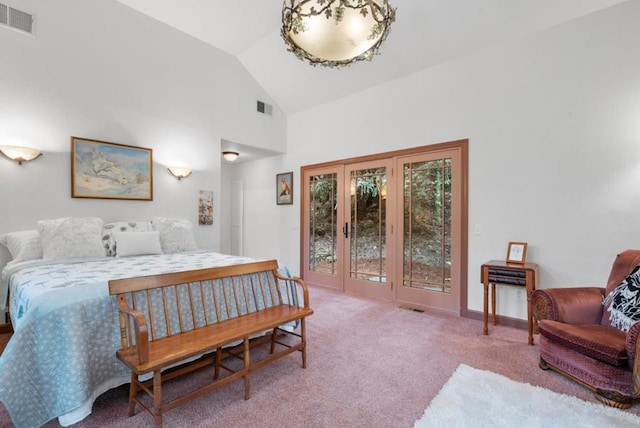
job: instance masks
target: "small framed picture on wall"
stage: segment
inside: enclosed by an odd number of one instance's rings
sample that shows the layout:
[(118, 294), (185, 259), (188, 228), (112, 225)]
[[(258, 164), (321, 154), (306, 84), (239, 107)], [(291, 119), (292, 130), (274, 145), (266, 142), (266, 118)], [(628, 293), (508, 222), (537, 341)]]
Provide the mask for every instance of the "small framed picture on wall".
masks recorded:
[(276, 200), (278, 205), (293, 204), (293, 172), (287, 172), (278, 174), (277, 173), (276, 180)]
[(526, 259), (527, 243), (523, 242), (509, 242), (508, 247), (506, 263), (510, 263), (519, 264), (524, 264)]

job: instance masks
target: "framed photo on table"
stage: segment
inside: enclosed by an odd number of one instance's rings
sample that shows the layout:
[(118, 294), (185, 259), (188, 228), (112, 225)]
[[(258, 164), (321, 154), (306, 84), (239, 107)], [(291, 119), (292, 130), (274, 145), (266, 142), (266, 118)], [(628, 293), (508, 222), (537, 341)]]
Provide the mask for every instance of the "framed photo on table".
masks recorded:
[(506, 262), (516, 264), (524, 264), (526, 259), (527, 246), (527, 242), (509, 242), (508, 247)]

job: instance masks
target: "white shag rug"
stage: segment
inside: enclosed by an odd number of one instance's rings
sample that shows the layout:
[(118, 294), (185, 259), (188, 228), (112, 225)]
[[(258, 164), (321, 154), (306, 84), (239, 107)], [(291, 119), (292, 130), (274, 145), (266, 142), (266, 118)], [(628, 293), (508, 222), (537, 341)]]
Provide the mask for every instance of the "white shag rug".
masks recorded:
[(582, 428), (625, 427), (640, 427), (640, 417), (599, 403), (589, 402), (540, 387), (518, 382), (492, 372), (477, 369), (461, 364), (430, 403), (422, 417), (415, 422), (414, 428), (449, 428), (464, 427), (519, 428), (578, 427)]

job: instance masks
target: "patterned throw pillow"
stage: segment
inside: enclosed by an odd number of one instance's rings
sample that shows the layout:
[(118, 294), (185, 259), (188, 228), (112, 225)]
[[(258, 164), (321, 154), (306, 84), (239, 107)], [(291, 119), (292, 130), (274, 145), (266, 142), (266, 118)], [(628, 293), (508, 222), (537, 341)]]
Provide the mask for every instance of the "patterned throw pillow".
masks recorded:
[(106, 223), (103, 227), (102, 241), (107, 257), (113, 257), (117, 256), (117, 244), (115, 238), (115, 233), (130, 232), (147, 232), (154, 231), (150, 221), (133, 221), (131, 222), (118, 222)]
[(162, 250), (163, 254), (177, 253), (198, 250), (193, 233), (193, 227), (191, 222), (187, 220), (177, 219), (169, 219), (162, 217), (157, 217), (152, 219), (152, 223), (155, 230), (159, 231)]
[(610, 320), (613, 327), (616, 327), (623, 331), (628, 331), (633, 324), (640, 320), (640, 266), (637, 266), (615, 289), (610, 292), (608, 296), (603, 300), (603, 304), (610, 313)]

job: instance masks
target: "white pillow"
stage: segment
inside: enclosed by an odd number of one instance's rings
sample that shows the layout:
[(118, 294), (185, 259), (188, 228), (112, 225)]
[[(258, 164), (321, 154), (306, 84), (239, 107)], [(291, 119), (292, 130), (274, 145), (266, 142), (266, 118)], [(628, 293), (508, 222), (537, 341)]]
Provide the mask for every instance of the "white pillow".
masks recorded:
[(124, 257), (140, 255), (158, 254), (162, 254), (159, 235), (159, 231), (153, 231), (149, 232), (139, 232), (135, 233), (119, 232), (115, 232), (115, 239), (117, 251), (117, 257)]
[(191, 222), (187, 220), (173, 219), (169, 219), (162, 217), (157, 217), (152, 219), (152, 223), (154, 227), (159, 233), (162, 252), (166, 254), (198, 250), (193, 233), (193, 227)]
[(0, 236), (0, 244), (8, 248), (14, 262), (42, 259), (43, 253), (40, 235), (37, 230), (24, 230), (26, 231), (13, 232)]
[(105, 255), (101, 239), (102, 233), (102, 219), (94, 217), (87, 217), (85, 218), (62, 218), (50, 220), (42, 220), (38, 222), (38, 230), (41, 236), (43, 253), (43, 259), (55, 259), (78, 258), (101, 257)]
[(117, 222), (107, 223), (103, 225), (103, 233), (102, 240), (107, 256), (113, 257), (118, 256), (114, 234), (120, 232), (146, 232), (153, 231), (153, 227), (150, 221), (132, 221), (126, 222)]

